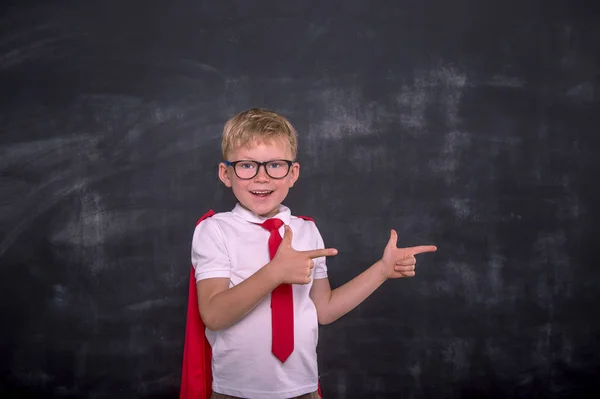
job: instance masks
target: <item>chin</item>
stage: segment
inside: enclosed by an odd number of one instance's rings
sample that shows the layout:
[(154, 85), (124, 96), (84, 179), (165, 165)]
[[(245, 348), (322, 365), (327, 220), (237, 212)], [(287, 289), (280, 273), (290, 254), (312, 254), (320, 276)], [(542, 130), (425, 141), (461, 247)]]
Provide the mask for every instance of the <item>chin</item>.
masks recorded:
[(253, 204), (245, 203), (240, 201), (241, 205), (245, 208), (257, 215), (262, 217), (266, 217), (273, 216), (278, 213), (279, 208), (279, 204), (268, 206), (263, 205), (261, 206), (257, 206)]
[(254, 213), (262, 217), (270, 217), (274, 216), (278, 213), (279, 209), (279, 205), (276, 206), (276, 207), (268, 209), (261, 209), (254, 211)]
[(280, 205), (285, 198), (285, 195), (281, 195), (281, 192), (272, 193), (270, 198), (266, 198), (260, 199), (251, 196), (244, 195), (236, 196), (238, 200), (245, 208), (249, 210), (253, 213), (262, 217), (268, 217), (276, 215), (279, 211)]

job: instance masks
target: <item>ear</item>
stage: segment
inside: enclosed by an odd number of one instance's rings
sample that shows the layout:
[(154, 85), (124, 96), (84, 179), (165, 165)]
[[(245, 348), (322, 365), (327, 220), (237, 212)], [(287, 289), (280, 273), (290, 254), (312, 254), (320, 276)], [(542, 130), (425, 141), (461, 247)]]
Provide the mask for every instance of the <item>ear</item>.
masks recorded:
[(218, 171), (218, 175), (220, 179), (225, 185), (227, 187), (232, 187), (232, 183), (229, 174), (230, 171), (227, 166), (223, 161), (219, 165)]
[(300, 172), (300, 164), (296, 162), (291, 166), (291, 168), (288, 176), (290, 179), (290, 188), (294, 186), (295, 182), (298, 180)]

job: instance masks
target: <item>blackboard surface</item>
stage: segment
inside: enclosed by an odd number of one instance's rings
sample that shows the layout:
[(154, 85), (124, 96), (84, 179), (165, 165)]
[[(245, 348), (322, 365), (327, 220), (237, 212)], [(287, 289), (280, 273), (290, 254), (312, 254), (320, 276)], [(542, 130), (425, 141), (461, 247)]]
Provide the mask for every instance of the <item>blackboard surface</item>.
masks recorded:
[(598, 223), (600, 148), (600, 12), (596, 2), (570, 1), (316, 1), (106, 1), (4, 2), (0, 10), (0, 295), (2, 322), (0, 333), (0, 398), (173, 398), (178, 396), (185, 324), (191, 236), (197, 218), (210, 209), (223, 212), (234, 206), (232, 194), (216, 179), (222, 125), (233, 113), (252, 107), (269, 107), (289, 117), (299, 132), (302, 176), (285, 203), (297, 214), (313, 216), (327, 244), (341, 250), (328, 264), (332, 286), (342, 285), (380, 257), (391, 227), (399, 231), (399, 246), (435, 243), (439, 252), (419, 257), (416, 278), (389, 282), (344, 319), (320, 329), (319, 356), (325, 398), (591, 398), (599, 396), (600, 350)]

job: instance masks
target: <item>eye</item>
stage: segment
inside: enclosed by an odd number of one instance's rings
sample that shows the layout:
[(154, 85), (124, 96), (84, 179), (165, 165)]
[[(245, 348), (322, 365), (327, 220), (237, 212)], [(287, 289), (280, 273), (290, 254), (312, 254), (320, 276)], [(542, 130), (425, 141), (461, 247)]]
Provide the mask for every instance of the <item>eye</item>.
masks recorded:
[(286, 162), (280, 161), (273, 161), (268, 164), (268, 166), (271, 170), (272, 169), (284, 168), (287, 164)]
[(257, 166), (254, 163), (250, 162), (239, 162), (237, 166), (242, 169), (253, 169)]

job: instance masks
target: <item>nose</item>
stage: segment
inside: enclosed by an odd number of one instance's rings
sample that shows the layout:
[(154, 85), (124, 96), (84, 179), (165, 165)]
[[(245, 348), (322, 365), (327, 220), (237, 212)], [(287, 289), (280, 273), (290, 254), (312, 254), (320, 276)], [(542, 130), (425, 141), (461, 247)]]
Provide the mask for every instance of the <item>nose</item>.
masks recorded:
[(266, 165), (259, 165), (257, 175), (255, 176), (255, 180), (258, 181), (269, 181), (270, 178), (266, 172)]

